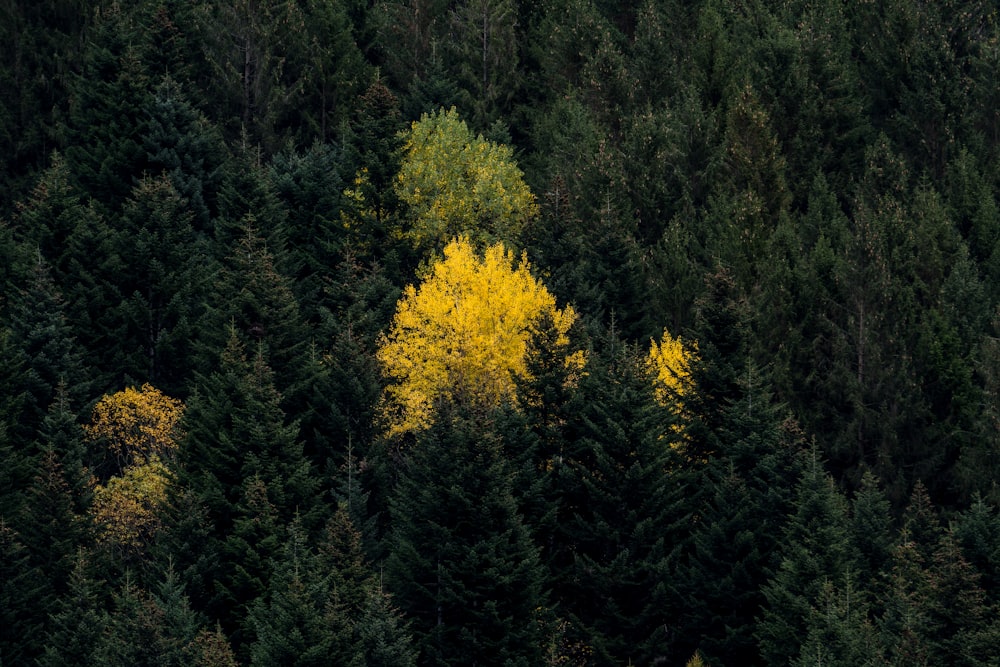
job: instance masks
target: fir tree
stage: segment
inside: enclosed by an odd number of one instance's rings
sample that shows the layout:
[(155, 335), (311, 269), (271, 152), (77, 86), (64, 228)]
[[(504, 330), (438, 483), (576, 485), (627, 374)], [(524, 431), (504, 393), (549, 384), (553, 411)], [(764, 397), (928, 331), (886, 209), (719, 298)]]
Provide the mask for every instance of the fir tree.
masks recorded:
[(565, 452), (546, 464), (559, 469), (552, 499), (556, 509), (552, 538), (556, 543), (549, 548), (553, 596), (570, 623), (571, 636), (587, 642), (600, 662), (652, 662), (665, 656), (665, 591), (663, 579), (668, 546), (665, 540), (670, 483), (667, 473), (671, 456), (671, 414), (654, 399), (654, 382), (641, 355), (612, 337), (605, 352), (589, 356), (587, 371), (567, 410)]
[(788, 664), (799, 652), (801, 639), (806, 633), (811, 608), (821, 606), (820, 597), (824, 586), (830, 584), (838, 585), (845, 580), (851, 560), (849, 549), (847, 503), (833, 485), (833, 480), (824, 472), (815, 444), (810, 459), (797, 487), (793, 513), (784, 529), (776, 554), (778, 565), (773, 575), (762, 590), (767, 603), (755, 630), (765, 664)]
[(391, 502), (392, 529), (386, 579), (404, 613), (412, 620), (415, 641), (420, 654), (416, 664), (539, 664), (542, 641), (534, 613), (544, 602), (538, 554), (521, 520), (510, 487), (510, 473), (495, 436), (491, 434), (487, 424), (474, 422), (458, 408), (446, 408), (434, 425), (419, 434), (404, 459), (405, 466)]
[(50, 617), (46, 632), (44, 653), (37, 662), (44, 667), (57, 667), (62, 666), (85, 667), (93, 664), (95, 650), (107, 626), (107, 618), (103, 610), (104, 599), (100, 593), (106, 582), (94, 579), (93, 566), (86, 551), (80, 550), (77, 554), (69, 581), (68, 592), (62, 596)]

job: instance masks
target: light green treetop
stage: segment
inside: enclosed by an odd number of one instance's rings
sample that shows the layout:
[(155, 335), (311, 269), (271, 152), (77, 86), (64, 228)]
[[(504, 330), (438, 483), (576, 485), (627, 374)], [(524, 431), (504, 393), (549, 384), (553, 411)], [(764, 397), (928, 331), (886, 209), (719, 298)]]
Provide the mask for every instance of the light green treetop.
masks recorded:
[(500, 241), (513, 245), (524, 226), (538, 211), (536, 201), (514, 160), (512, 148), (473, 135), (466, 124), (454, 108), (423, 115), (404, 135), (404, 157), (395, 185), (397, 195), (410, 209), (410, 223), (403, 233), (417, 248), (439, 250), (454, 237), (463, 236), (483, 245)]

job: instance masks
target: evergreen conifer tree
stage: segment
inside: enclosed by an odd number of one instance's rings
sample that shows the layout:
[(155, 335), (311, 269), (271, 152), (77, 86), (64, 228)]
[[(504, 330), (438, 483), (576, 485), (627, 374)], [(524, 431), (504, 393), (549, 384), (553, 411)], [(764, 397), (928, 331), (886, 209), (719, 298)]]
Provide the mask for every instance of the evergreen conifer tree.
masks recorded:
[(567, 409), (565, 449), (547, 464), (559, 469), (552, 489), (556, 515), (549, 550), (553, 597), (570, 624), (571, 637), (588, 643), (601, 662), (653, 662), (666, 656), (667, 646), (662, 630), (665, 624), (665, 561), (669, 548), (666, 539), (671, 480), (668, 475), (675, 435), (671, 429), (672, 414), (654, 399), (654, 381), (641, 354), (614, 338), (614, 331), (604, 343), (608, 349), (590, 355), (584, 376)]
[(392, 528), (386, 572), (387, 583), (404, 613), (411, 621), (420, 665), (457, 665), (473, 663), (496, 665), (527, 665), (540, 663), (541, 638), (535, 613), (544, 603), (539, 556), (519, 515), (510, 485), (510, 471), (489, 425), (464, 414), (461, 407), (445, 404), (431, 428), (421, 431), (405, 454), (400, 480), (391, 500)]
[(807, 631), (811, 608), (819, 606), (824, 587), (829, 584), (839, 586), (845, 581), (852, 558), (849, 549), (847, 502), (834, 486), (833, 480), (824, 470), (815, 444), (793, 500), (794, 513), (785, 527), (776, 554), (778, 564), (774, 573), (763, 589), (766, 604), (756, 630), (762, 657), (766, 664), (787, 664), (799, 654), (800, 644)]
[(103, 606), (105, 601), (101, 591), (105, 583), (94, 578), (93, 565), (87, 552), (82, 549), (77, 552), (69, 581), (68, 592), (60, 598), (49, 619), (45, 636), (44, 652), (37, 663), (43, 667), (86, 667), (93, 664), (95, 650), (107, 626), (107, 618)]

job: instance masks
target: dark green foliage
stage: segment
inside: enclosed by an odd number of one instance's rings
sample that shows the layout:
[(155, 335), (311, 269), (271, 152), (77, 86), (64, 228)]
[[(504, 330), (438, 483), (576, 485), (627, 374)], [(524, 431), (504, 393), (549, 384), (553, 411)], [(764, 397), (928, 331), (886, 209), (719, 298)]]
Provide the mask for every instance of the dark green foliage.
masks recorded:
[(850, 536), (857, 559), (852, 568), (859, 587), (874, 592), (879, 591), (881, 575), (885, 570), (892, 552), (895, 537), (891, 505), (871, 471), (865, 471), (852, 503)]
[(195, 214), (190, 204), (174, 187), (173, 180), (165, 174), (155, 179), (145, 178), (137, 184), (124, 206), (115, 240), (115, 254), (131, 269), (116, 277), (114, 288), (121, 300), (114, 312), (119, 327), (115, 342), (119, 350), (115, 364), (130, 382), (149, 382), (171, 395), (182, 393), (185, 377), (178, 371), (191, 367), (193, 352), (191, 342), (197, 322), (203, 311), (202, 296), (208, 284), (209, 255), (203, 239), (196, 236), (194, 229)]
[(5, 19), (0, 27), (0, 60), (4, 65), (0, 70), (0, 86), (6, 92), (0, 106), (0, 147), (0, 173), (4, 202), (0, 211), (8, 212), (13, 202), (27, 191), (37, 172), (44, 169), (50, 153), (60, 140), (59, 122), (70, 106), (69, 91), (73, 75), (78, 69), (85, 27), (93, 17), (93, 10), (87, 3), (77, 0), (46, 0), (35, 4), (8, 0), (1, 5)]
[(206, 233), (210, 228), (210, 221), (216, 209), (221, 167), (224, 157), (224, 147), (218, 133), (205, 117), (192, 107), (180, 84), (168, 73), (155, 89), (146, 109), (147, 118), (144, 125), (142, 144), (145, 151), (150, 177), (167, 176), (179, 196), (184, 199), (193, 215), (190, 223), (195, 231)]
[(998, 584), (1000, 577), (1000, 518), (995, 507), (987, 503), (981, 498), (976, 498), (971, 505), (957, 520), (954, 527), (954, 536), (961, 548), (964, 556), (979, 574), (981, 586), (986, 594), (988, 604), (995, 608), (1000, 601), (1000, 588)]
[(351, 628), (343, 606), (338, 603), (336, 587), (329, 584), (327, 570), (320, 567), (316, 554), (310, 547), (300, 521), (296, 518), (288, 527), (283, 555), (276, 562), (265, 593), (252, 604), (247, 619), (256, 640), (250, 648), (250, 664), (264, 666), (292, 665), (296, 666), (321, 665), (333, 663), (346, 666), (356, 664), (351, 644)]
[(282, 521), (289, 521), (299, 507), (306, 514), (318, 513), (317, 483), (308, 460), (304, 458), (296, 422), (288, 422), (280, 406), (281, 397), (274, 385), (274, 376), (260, 349), (249, 359), (233, 330), (217, 371), (207, 378), (192, 399), (186, 418), (187, 438), (182, 475), (208, 506), (211, 520), (224, 535), (233, 524), (232, 511), (243, 491), (243, 484), (254, 478), (267, 489), (267, 495)]
[(344, 242), (345, 230), (341, 217), (343, 193), (345, 186), (343, 178), (345, 168), (342, 153), (330, 145), (317, 143), (304, 153), (280, 153), (271, 164), (271, 179), (276, 194), (289, 212), (287, 220), (287, 250), (297, 299), (307, 320), (314, 322), (320, 318), (321, 296), (324, 282)]
[(364, 664), (368, 667), (411, 667), (416, 664), (417, 653), (412, 644), (412, 640), (406, 630), (399, 610), (392, 606), (391, 597), (380, 591), (373, 591), (370, 595), (358, 626), (359, 646), (364, 658)]
[(539, 538), (550, 573), (553, 599), (570, 624), (570, 636), (590, 645), (599, 661), (648, 663), (665, 655), (665, 559), (669, 546), (662, 528), (668, 523), (669, 465), (672, 441), (670, 413), (653, 399), (653, 383), (643, 360), (636, 351), (611, 336), (605, 351), (590, 356), (587, 374), (565, 408), (564, 441), (559, 451), (553, 451), (551, 426), (544, 432), (538, 465), (551, 472), (543, 494), (555, 515)]
[(200, 627), (200, 617), (190, 609), (182, 587), (171, 568), (165, 574), (156, 594), (152, 594), (136, 586), (127, 573), (121, 588), (113, 594), (112, 607), (105, 617), (104, 628), (92, 655), (95, 662), (111, 666), (141, 665), (151, 667), (155, 665), (174, 666), (189, 665), (195, 652), (193, 643)]
[[(777, 567), (769, 582), (762, 588), (766, 603), (756, 633), (762, 657), (766, 664), (789, 664), (799, 653), (799, 645), (807, 630), (811, 607), (823, 608), (824, 587), (845, 583), (850, 584), (849, 569), (852, 559), (849, 551), (847, 502), (833, 486), (833, 480), (825, 472), (815, 447), (796, 490), (794, 515), (789, 518), (777, 549)], [(836, 592), (825, 591), (827, 605), (836, 605)]]
[(841, 667), (868, 664), (876, 664), (880, 657), (875, 628), (868, 618), (869, 606), (863, 590), (856, 587), (849, 572), (840, 586), (829, 580), (822, 582), (816, 601), (811, 607), (805, 620), (809, 631), (803, 639), (796, 659), (789, 663), (798, 667), (811, 667), (820, 664)]
[(387, 583), (402, 611), (411, 619), (420, 665), (458, 665), (473, 662), (494, 665), (539, 664), (542, 640), (535, 613), (544, 603), (539, 556), (517, 511), (510, 484), (510, 473), (496, 437), (491, 434), (486, 423), (474, 421), (457, 407), (443, 411), (431, 428), (419, 434), (407, 452), (391, 505), (393, 525), (386, 571)]
[(889, 660), (902, 664), (935, 664), (949, 660), (965, 665), (989, 664), (997, 634), (997, 626), (986, 605), (985, 594), (979, 583), (979, 575), (961, 553), (953, 532), (942, 527), (924, 489), (919, 485), (915, 488), (905, 515), (900, 540), (893, 552), (883, 615), (879, 620), (882, 645)]
[(105, 582), (94, 579), (93, 566), (86, 552), (81, 550), (76, 555), (68, 586), (68, 592), (61, 597), (58, 604), (51, 614), (45, 637), (44, 653), (37, 663), (45, 667), (71, 666), (82, 667), (93, 664), (94, 652), (106, 628), (107, 618), (103, 611), (104, 601), (101, 594)]
[(26, 285), (16, 293), (11, 294), (10, 319), (14, 343), (19, 346), (24, 376), (20, 380), (26, 399), (18, 428), (28, 434), (36, 431), (41, 427), (45, 412), (56, 400), (61, 387), (66, 408), (80, 409), (90, 396), (90, 374), (84, 366), (83, 355), (75, 340), (73, 330), (66, 316), (66, 305), (52, 278), (50, 268), (39, 254)]
[[(683, 664), (697, 654), (708, 664), (993, 664), (998, 643), (1000, 420), (1000, 115), (1000, 11), (988, 0), (913, 2), (602, 0), (272, 0), (83, 2), (79, 0), (0, 0), (0, 564), (0, 660), (5, 664), (251, 664), (322, 660), (339, 664)], [(429, 431), (400, 443), (383, 438), (383, 378), (375, 354), (403, 285), (416, 282), (431, 263), (402, 239), (395, 185), (409, 120), (451, 106), (483, 137), (510, 145), (540, 208), (511, 250), (526, 253), (536, 277), (580, 316), (565, 346), (546, 322), (537, 323), (517, 401), (490, 415), (449, 412)], [(79, 426), (99, 396), (147, 381), (187, 404), (181, 443), (156, 539), (125, 563), (96, 548), (88, 514), (98, 464)], [(698, 351), (682, 406), (653, 401), (641, 358), (665, 327)], [(584, 371), (562, 364), (567, 351), (585, 348), (590, 358)]]
[(72, 78), (71, 93), (73, 101), (66, 119), (66, 157), (75, 179), (105, 212), (116, 211), (131, 191), (135, 177), (147, 167), (141, 139), (150, 92), (150, 81), (141, 58), (142, 29), (128, 8), (114, 4), (94, 11), (94, 24), (89, 28), (80, 71)]
[(749, 664), (764, 664), (753, 637), (755, 620), (766, 601), (764, 585), (777, 569), (783, 531), (795, 510), (794, 488), (802, 473), (801, 433), (773, 402), (759, 370), (748, 360), (746, 307), (729, 273), (723, 269), (707, 279), (706, 291), (699, 303), (696, 332), (700, 357), (692, 366), (692, 387), (685, 395), (685, 410), (690, 410), (691, 421), (686, 430), (687, 438), (680, 450), (683, 460), (674, 475), (668, 540), (673, 546), (669, 564), (670, 605), (674, 622), (669, 631), (677, 656), (689, 656), (699, 649), (708, 662), (739, 660)]
[(51, 590), (45, 579), (45, 573), (32, 563), (31, 554), (21, 541), (18, 534), (5, 519), (0, 518), (0, 659), (11, 664), (29, 664), (40, 651), (40, 632), (43, 628), (46, 597), (51, 596)]
[(16, 428), (18, 419), (26, 401), (26, 394), (21, 383), (24, 371), (21, 357), (11, 341), (9, 331), (0, 328), (0, 384), (4, 389), (5, 399), (0, 410), (0, 456), (5, 464), (0, 469), (0, 516), (6, 520), (16, 515), (24, 501), (24, 492), (31, 477), (31, 471), (34, 460), (23, 439), (11, 437), (11, 432)]

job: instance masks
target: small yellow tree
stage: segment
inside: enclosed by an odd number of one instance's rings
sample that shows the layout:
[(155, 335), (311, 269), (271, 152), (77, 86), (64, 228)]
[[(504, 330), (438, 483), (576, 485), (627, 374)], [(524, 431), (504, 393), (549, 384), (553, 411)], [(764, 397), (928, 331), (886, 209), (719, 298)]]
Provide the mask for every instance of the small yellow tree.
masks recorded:
[(405, 136), (404, 156), (395, 189), (398, 197), (409, 207), (412, 219), (411, 226), (403, 233), (417, 248), (438, 250), (452, 238), (463, 234), (478, 243), (513, 242), (517, 240), (525, 223), (537, 214), (538, 208), (535, 199), (515, 162), (511, 148), (474, 136), (453, 108), (423, 115)]
[(119, 392), (103, 396), (94, 407), (91, 423), (83, 427), (90, 440), (105, 440), (110, 451), (116, 456), (121, 470), (149, 461), (152, 457), (169, 458), (176, 448), (180, 436), (179, 423), (183, 410), (183, 402), (167, 396), (148, 383), (137, 389), (129, 387)]
[(98, 538), (100, 542), (114, 546), (127, 553), (140, 551), (160, 526), (159, 510), (165, 501), (171, 473), (160, 460), (154, 458), (150, 462), (130, 467), (120, 476), (112, 477), (106, 485), (96, 485), (91, 511), (95, 524), (99, 529)]
[(167, 396), (151, 385), (145, 383), (140, 389), (130, 388), (102, 397), (93, 410), (91, 422), (83, 427), (90, 440), (105, 441), (109, 450), (116, 458), (120, 475), (113, 476), (104, 484), (95, 483), (91, 513), (99, 530), (98, 540), (115, 547), (124, 553), (140, 551), (159, 526), (159, 509), (165, 501), (171, 474), (166, 464), (176, 451), (180, 436), (179, 423), (184, 407), (182, 401)]
[(684, 396), (691, 388), (691, 365), (697, 356), (697, 348), (693, 345), (686, 345), (680, 337), (673, 337), (665, 328), (661, 341), (651, 340), (651, 346), (648, 358), (648, 362), (655, 375), (654, 393), (660, 404), (673, 407), (681, 421), (676, 427), (676, 431), (683, 432), (687, 415), (684, 405)]
[[(445, 246), (443, 259), (433, 263), (420, 287), (408, 286), (400, 300), (389, 333), (382, 336), (377, 356), (391, 384), (387, 387), (385, 406), (391, 435), (429, 427), (433, 420), (434, 404), (440, 400), (460, 400), (492, 407), (515, 398), (517, 377), (527, 377), (526, 355), (529, 336), (544, 313), (548, 315), (562, 340), (577, 317), (572, 308), (557, 309), (553, 295), (531, 275), (525, 255), (517, 262), (515, 255), (500, 243), (489, 246), (480, 258), (469, 239), (462, 237)], [(582, 352), (569, 356), (567, 363), (582, 365)]]

